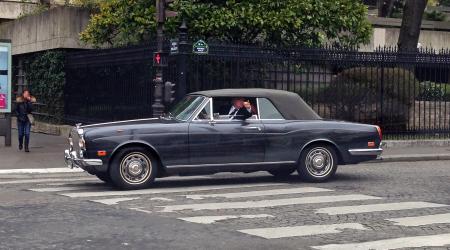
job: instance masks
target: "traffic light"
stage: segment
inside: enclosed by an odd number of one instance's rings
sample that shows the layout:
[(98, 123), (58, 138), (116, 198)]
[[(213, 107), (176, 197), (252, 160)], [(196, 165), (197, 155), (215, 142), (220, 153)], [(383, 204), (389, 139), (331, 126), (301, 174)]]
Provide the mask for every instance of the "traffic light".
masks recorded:
[(160, 23), (164, 23), (166, 18), (169, 17), (174, 17), (178, 15), (178, 12), (174, 11), (168, 10), (169, 6), (169, 4), (175, 1), (176, 0), (157, 0), (156, 7), (156, 21)]
[(174, 93), (175, 95), (175, 91), (174, 88), (176, 84), (174, 84), (170, 82), (165, 82), (164, 89), (164, 102), (168, 104), (173, 102), (175, 100)]

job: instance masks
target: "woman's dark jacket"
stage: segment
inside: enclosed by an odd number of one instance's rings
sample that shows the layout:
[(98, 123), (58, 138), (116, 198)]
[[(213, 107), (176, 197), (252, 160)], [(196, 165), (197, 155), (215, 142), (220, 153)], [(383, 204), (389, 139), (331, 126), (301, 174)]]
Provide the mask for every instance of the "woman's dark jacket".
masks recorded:
[(16, 109), (15, 111), (17, 118), (18, 121), (23, 122), (29, 121), (27, 115), (27, 114), (31, 114), (31, 113), (33, 110), (33, 106), (32, 104), (37, 101), (36, 100), (34, 97), (31, 97), (31, 101), (26, 100), (22, 97), (20, 96), (16, 98)]

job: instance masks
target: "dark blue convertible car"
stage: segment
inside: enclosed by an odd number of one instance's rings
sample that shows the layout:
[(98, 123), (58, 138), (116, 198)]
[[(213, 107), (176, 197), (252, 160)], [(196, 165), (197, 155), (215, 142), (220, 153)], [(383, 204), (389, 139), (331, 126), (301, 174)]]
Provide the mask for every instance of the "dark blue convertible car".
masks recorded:
[(297, 94), (280, 90), (258, 89), (223, 89), (190, 93), (162, 117), (156, 118), (114, 122), (74, 127), (69, 136), (70, 147), (65, 152), (65, 160), (69, 167), (79, 167), (105, 181), (123, 189), (149, 188), (155, 178), (173, 175), (211, 174), (221, 172), (242, 172), (267, 171), (275, 176), (287, 176), (297, 170), (300, 177), (306, 181), (321, 182), (329, 179), (335, 174), (338, 165), (351, 164), (374, 159), (383, 152), (380, 146), (382, 135), (378, 126), (336, 121), (325, 120), (318, 116)]

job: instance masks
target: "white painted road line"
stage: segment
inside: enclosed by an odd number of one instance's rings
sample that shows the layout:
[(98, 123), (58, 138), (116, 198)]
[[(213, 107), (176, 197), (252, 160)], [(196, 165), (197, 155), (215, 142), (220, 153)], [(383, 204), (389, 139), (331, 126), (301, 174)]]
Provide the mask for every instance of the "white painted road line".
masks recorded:
[(312, 193), (317, 192), (331, 192), (334, 190), (320, 188), (308, 187), (302, 187), (300, 188), (277, 189), (267, 190), (254, 191), (244, 192), (229, 193), (211, 194), (188, 195), (182, 195), (186, 197), (186, 198), (191, 199), (200, 200), (206, 198), (214, 198), (218, 197), (223, 198), (243, 198), (263, 196), (279, 195), (294, 194)]
[(213, 216), (202, 216), (188, 217), (176, 218), (178, 219), (189, 222), (203, 224), (211, 224), (220, 221), (239, 218), (251, 219), (256, 218), (267, 218), (274, 217), (274, 216), (267, 214), (257, 214), (253, 215), (233, 215)]
[(53, 173), (74, 173), (83, 172), (84, 170), (77, 168), (72, 169), (68, 168), (43, 168), (39, 169), (2, 169), (0, 170), (0, 174), (34, 174)]
[(260, 237), (267, 239), (273, 239), (291, 237), (308, 236), (324, 234), (330, 234), (341, 233), (343, 229), (364, 230), (369, 230), (361, 224), (357, 223), (344, 223), (340, 224), (318, 225), (293, 226), (291, 227), (255, 228), (257, 229), (251, 229), (237, 230), (243, 233)]
[(408, 237), (389, 239), (367, 242), (358, 243), (342, 244), (333, 244), (321, 246), (314, 246), (313, 248), (317, 249), (326, 250), (346, 250), (350, 249), (355, 250), (379, 250), (398, 249), (402, 248), (435, 247), (441, 247), (450, 244), (450, 234), (441, 234), (437, 235), (420, 236), (412, 237)]
[(125, 198), (112, 198), (108, 199), (90, 200), (90, 201), (107, 205), (115, 205), (119, 203), (119, 202), (128, 201), (139, 199), (139, 197), (129, 197)]
[(52, 178), (32, 179), (24, 179), (18, 180), (4, 181), (0, 181), (0, 185), (13, 184), (18, 184), (37, 183), (41, 183), (60, 182), (68, 182), (87, 181), (91, 181), (94, 179), (89, 177), (85, 177), (83, 178)]
[[(90, 189), (93, 187), (91, 186), (74, 186), (70, 187), (56, 187), (42, 188), (38, 188), (28, 189), (29, 191), (40, 192), (53, 192), (72, 191), (76, 191), (81, 190)], [(97, 188), (102, 188), (103, 190), (103, 187), (94, 187)]]
[(164, 201), (169, 202), (174, 201), (173, 199), (161, 197), (154, 197), (149, 200), (154, 201)]
[(116, 196), (139, 195), (159, 194), (166, 193), (189, 192), (195, 191), (199, 191), (218, 190), (223, 189), (260, 187), (283, 185), (282, 183), (259, 183), (257, 184), (234, 184), (212, 185), (205, 186), (185, 187), (161, 188), (146, 189), (140, 190), (121, 191), (117, 191), (95, 192), (97, 191), (89, 192), (60, 193), (61, 195), (74, 198), (95, 197)]
[(407, 217), (396, 218), (388, 219), (387, 220), (395, 223), (397, 225), (410, 227), (408, 226), (419, 226), (435, 224), (443, 224), (447, 223), (450, 224), (450, 213), (447, 213), (443, 214), (438, 214), (421, 216)]
[(210, 203), (188, 204), (179, 205), (161, 206), (157, 206), (163, 208), (161, 212), (171, 212), (190, 209), (195, 211), (202, 210), (234, 209), (255, 208), (273, 207), (282, 206), (304, 204), (327, 203), (331, 202), (350, 201), (368, 200), (381, 199), (381, 198), (372, 196), (362, 195), (336, 195), (332, 196), (317, 196), (313, 197), (291, 198), (282, 199), (266, 200), (249, 201), (239, 202), (230, 202)]
[(449, 206), (447, 205), (424, 202), (401, 202), (397, 203), (385, 203), (381, 204), (361, 205), (351, 206), (329, 207), (321, 208), (316, 210), (316, 213), (323, 213), (331, 215), (349, 214), (358, 213), (378, 212), (387, 211), (406, 210), (411, 209), (432, 208)]

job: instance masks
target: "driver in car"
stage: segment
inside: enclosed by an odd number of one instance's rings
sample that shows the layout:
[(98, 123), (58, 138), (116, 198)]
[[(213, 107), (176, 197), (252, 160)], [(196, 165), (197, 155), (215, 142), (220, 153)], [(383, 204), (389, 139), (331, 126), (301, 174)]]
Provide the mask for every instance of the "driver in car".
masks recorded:
[(245, 120), (251, 117), (252, 115), (251, 109), (250, 112), (244, 105), (244, 98), (233, 98), (232, 101), (232, 105), (227, 113), (230, 119), (241, 120)]

